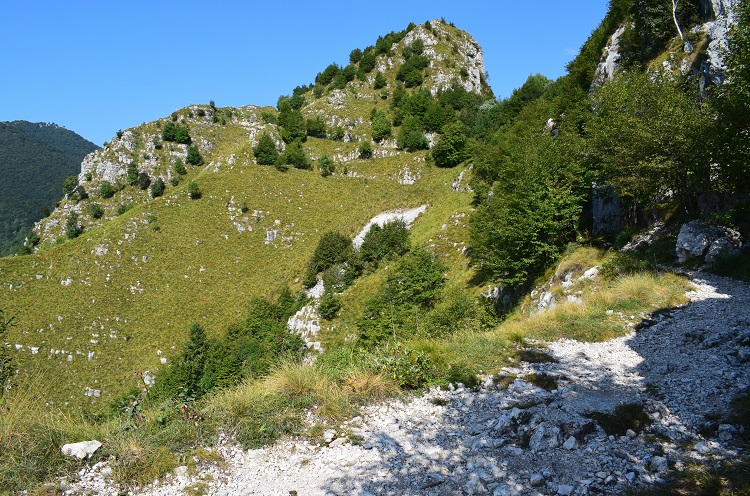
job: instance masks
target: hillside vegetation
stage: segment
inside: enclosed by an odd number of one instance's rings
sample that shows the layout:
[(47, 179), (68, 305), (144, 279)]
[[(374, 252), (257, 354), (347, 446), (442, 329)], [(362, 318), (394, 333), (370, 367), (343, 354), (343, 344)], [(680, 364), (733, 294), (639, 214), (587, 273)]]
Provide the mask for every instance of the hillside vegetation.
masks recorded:
[[(116, 479), (124, 484), (151, 481), (194, 454), (222, 428), (245, 446), (260, 446), (288, 433), (320, 437), (326, 425), (351, 415), (361, 403), (430, 384), (475, 383), (477, 376), (533, 354), (530, 343), (545, 339), (604, 340), (627, 332), (651, 312), (685, 303), (685, 281), (656, 268), (664, 258), (658, 247), (628, 256), (604, 249), (653, 219), (716, 218), (747, 233), (747, 74), (747, 23), (738, 23), (730, 36), (727, 84), (705, 90), (696, 69), (706, 47), (688, 51), (678, 40), (671, 9), (657, 2), (618, 0), (557, 82), (535, 74), (507, 100), (497, 101), (488, 88), (479, 47), (470, 36), (445, 21), (433, 21), (380, 37), (373, 46), (352, 50), (348, 65), (330, 64), (310, 83), (280, 97), (276, 108), (191, 105), (161, 119), (119, 133), (102, 149), (86, 157), (70, 194), (50, 216), (37, 224), (33, 254), (0, 260), (0, 303), (12, 321), (2, 329), (16, 374), (8, 373), (0, 442), (9, 448), (0, 469), (0, 486), (16, 490), (70, 468), (56, 446), (83, 437), (98, 437), (116, 462)], [(591, 236), (591, 183), (614, 184), (625, 210), (624, 231)], [(307, 351), (299, 338), (286, 333), (286, 321), (306, 304), (311, 304), (322, 355)], [(622, 25), (627, 42), (617, 72), (603, 85), (594, 85), (602, 52)], [(350, 242), (377, 213), (426, 207), (410, 228), (398, 221), (370, 230), (360, 247)], [(544, 283), (550, 292), (575, 300), (543, 313), (527, 296), (533, 287)], [(685, 32), (701, 24), (708, 14), (689, 7), (679, 19)], [(644, 73), (659, 56), (674, 62), (664, 73)], [(324, 281), (325, 293), (311, 302), (304, 290)], [(747, 21), (748, 3), (739, 2), (736, 17)], [(653, 30), (644, 41), (627, 29)], [(601, 267), (599, 278), (582, 277), (593, 266)], [(313, 409), (312, 421), (305, 423), (303, 412)], [(571, 288), (561, 284), (566, 277), (578, 282)]]
[(3, 178), (0, 188), (0, 257), (10, 254), (21, 246), (34, 223), (44, 216), (44, 211), (49, 212), (64, 193), (61, 188), (64, 178), (79, 173), (81, 159), (98, 147), (73, 132), (53, 124), (33, 123), (24, 121), (0, 122), (0, 174)]

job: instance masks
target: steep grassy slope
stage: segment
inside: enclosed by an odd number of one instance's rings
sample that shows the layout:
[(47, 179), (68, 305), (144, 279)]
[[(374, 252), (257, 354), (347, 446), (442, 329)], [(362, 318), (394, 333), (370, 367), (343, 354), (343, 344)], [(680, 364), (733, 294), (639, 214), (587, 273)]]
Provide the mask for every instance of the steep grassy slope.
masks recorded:
[[(286, 284), (297, 290), (307, 262), (322, 234), (332, 229), (353, 237), (375, 215), (382, 211), (428, 205), (427, 211), (415, 226), (415, 241), (424, 246), (442, 242), (441, 226), (450, 224), (453, 214), (466, 215), (472, 195), (452, 188), (462, 169), (443, 169), (428, 165), (425, 151), (412, 153), (396, 149), (392, 140), (375, 145), (375, 158), (366, 161), (357, 157), (357, 142), (310, 138), (302, 145), (312, 159), (328, 154), (336, 163), (337, 173), (325, 179), (315, 171), (290, 169), (287, 173), (254, 163), (253, 147), (264, 132), (278, 139), (279, 128), (266, 122), (275, 109), (253, 107), (217, 108), (212, 105), (193, 105), (165, 118), (127, 130), (84, 161), (78, 179), (90, 196), (84, 200), (66, 199), (54, 213), (38, 225), (41, 247), (34, 255), (0, 261), (0, 301), (5, 312), (17, 317), (18, 325), (10, 330), (10, 344), (17, 349), (21, 383), (34, 375), (56, 385), (49, 403), (101, 402), (138, 383), (134, 372), (157, 371), (173, 357), (193, 321), (202, 324), (210, 335), (216, 335), (241, 318), (250, 297), (271, 295)], [(469, 37), (452, 27), (435, 22), (431, 32), (417, 26), (410, 36), (421, 33), (433, 49), (426, 86), (434, 88), (474, 75), (477, 90), (482, 72), (481, 53)], [(365, 139), (369, 136), (369, 113), (373, 106), (388, 106), (368, 81), (353, 81), (344, 89), (327, 91), (317, 99), (308, 91), (304, 115), (324, 115), (329, 124), (341, 123), (354, 138)], [(176, 160), (186, 160), (188, 145), (163, 141), (162, 130), (171, 122), (187, 128), (204, 161), (181, 178), (173, 171)], [(167, 184), (164, 195), (154, 199), (147, 191), (127, 184), (127, 167), (133, 163), (153, 180), (161, 177)], [(65, 221), (76, 212), (84, 230), (78, 238), (67, 241)], [(467, 270), (461, 247), (444, 247), (456, 260), (446, 260), (449, 266)], [(398, 63), (398, 53), (410, 40), (409, 35), (394, 47), (392, 57), (379, 56), (381, 63), (390, 67)], [(456, 42), (472, 49), (477, 63), (462, 72), (463, 55)], [(193, 201), (187, 194), (187, 181), (198, 183), (203, 196)], [(108, 199), (99, 192), (106, 180), (115, 186), (116, 193)], [(99, 220), (90, 212), (93, 202), (101, 206), (105, 215)], [(388, 88), (395, 87), (394, 71), (387, 72)]]

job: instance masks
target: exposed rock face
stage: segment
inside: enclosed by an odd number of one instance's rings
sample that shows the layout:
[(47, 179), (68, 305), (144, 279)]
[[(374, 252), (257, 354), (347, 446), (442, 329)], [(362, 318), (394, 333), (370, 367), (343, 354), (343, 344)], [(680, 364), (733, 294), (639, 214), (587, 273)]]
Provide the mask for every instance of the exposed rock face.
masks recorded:
[(621, 58), (619, 51), (619, 39), (625, 31), (626, 26), (620, 26), (613, 35), (608, 45), (604, 48), (601, 60), (597, 67), (591, 87), (596, 88), (601, 86), (605, 83), (607, 79), (611, 79), (614, 75), (619, 65)]
[(678, 261), (682, 263), (692, 258), (705, 256), (706, 263), (714, 263), (718, 257), (738, 254), (741, 247), (740, 236), (736, 231), (709, 225), (701, 221), (695, 220), (683, 225), (677, 237), (676, 250)]

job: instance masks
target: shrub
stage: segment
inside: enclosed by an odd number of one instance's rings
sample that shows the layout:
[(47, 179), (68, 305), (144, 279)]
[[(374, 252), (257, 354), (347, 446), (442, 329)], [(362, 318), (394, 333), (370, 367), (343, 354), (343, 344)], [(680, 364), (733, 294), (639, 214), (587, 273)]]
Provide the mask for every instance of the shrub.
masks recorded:
[(368, 141), (363, 141), (358, 148), (359, 157), (362, 159), (368, 159), (372, 158), (373, 154), (373, 149), (372, 144)]
[(73, 175), (67, 177), (63, 182), (62, 189), (63, 194), (70, 195), (74, 192), (78, 185), (78, 177)]
[(344, 129), (340, 126), (336, 126), (331, 132), (330, 137), (333, 140), (337, 141), (341, 141), (345, 138), (345, 133)]
[(318, 307), (318, 312), (321, 317), (326, 320), (331, 320), (336, 317), (341, 307), (341, 302), (334, 292), (330, 291), (326, 291), (320, 299)]
[(146, 172), (140, 172), (138, 175), (136, 185), (142, 190), (144, 190), (148, 188), (151, 183), (151, 180), (149, 176)]
[[(178, 125), (175, 122), (167, 122), (162, 129), (162, 140), (170, 142), (175, 142), (181, 144), (190, 144), (192, 140), (189, 134), (189, 129), (185, 126)], [(174, 119), (175, 115), (173, 115), (173, 121), (176, 119)]]
[(457, 165), (468, 157), (467, 144), (467, 139), (465, 134), (463, 125), (459, 122), (450, 125), (446, 127), (445, 131), (433, 148), (432, 147), (431, 154), (437, 166), (444, 167), (453, 167)]
[(11, 386), (11, 382), (16, 372), (16, 367), (12, 349), (10, 346), (6, 346), (7, 338), (6, 333), (9, 327), (15, 325), (15, 317), (6, 318), (4, 311), (0, 308), (0, 405), (1, 407), (4, 394)]
[(374, 141), (379, 142), (391, 136), (391, 123), (384, 111), (377, 111), (374, 116), (371, 123), (372, 137)]
[(429, 148), (429, 142), (422, 132), (421, 125), (417, 117), (412, 116), (407, 116), (404, 120), (399, 130), (397, 138), (397, 147), (411, 152)]
[(349, 57), (350, 63), (355, 64), (360, 62), (363, 56), (363, 53), (361, 49), (357, 48), (353, 50), (350, 53)]
[(89, 208), (89, 212), (92, 217), (96, 219), (99, 219), (103, 217), (104, 213), (104, 211), (101, 206), (97, 203), (91, 203), (90, 207)]
[(104, 198), (110, 198), (114, 195), (116, 191), (112, 184), (108, 181), (103, 181), (100, 187), (99, 194)]
[(306, 132), (308, 136), (320, 138), (326, 138), (326, 129), (325, 122), (322, 117), (318, 116), (313, 119), (306, 119)]
[(77, 212), (71, 212), (67, 218), (66, 223), (66, 234), (69, 239), (74, 239), (80, 235), (83, 231), (83, 227), (79, 224), (78, 220), (79, 220)]
[(259, 140), (253, 151), (257, 164), (262, 165), (273, 165), (277, 162), (279, 155), (274, 141), (270, 135), (264, 134)]
[(188, 148), (186, 162), (191, 165), (198, 166), (203, 165), (204, 161), (199, 151), (199, 149), (195, 146), (191, 146)]
[(303, 169), (308, 170), (312, 168), (310, 161), (300, 141), (295, 141), (287, 146), (283, 156), (283, 162), (297, 169)]
[(139, 173), (137, 165), (135, 162), (129, 162), (127, 169), (127, 181), (129, 185), (134, 186), (138, 183), (138, 175)]
[(180, 176), (184, 175), (188, 172), (187, 171), (181, 159), (177, 158), (174, 164), (173, 169), (176, 174)]
[(374, 89), (379, 89), (383, 88), (387, 85), (387, 81), (382, 72), (378, 71), (375, 76), (374, 81)]
[(320, 173), (322, 177), (327, 177), (331, 175), (335, 172), (335, 166), (333, 162), (327, 155), (323, 155), (318, 161), (318, 165)]
[(308, 264), (308, 272), (314, 275), (319, 273), (336, 264), (347, 262), (353, 257), (353, 248), (351, 239), (346, 236), (336, 232), (330, 231), (324, 234), (320, 239), (313, 254)]
[(409, 248), (409, 231), (405, 223), (401, 218), (390, 222), (385, 223), (382, 227), (375, 223), (366, 234), (360, 248), (360, 256), (363, 262), (371, 263), (377, 266), (378, 262), (388, 257), (395, 256), (400, 256), (406, 253)]
[(197, 183), (193, 181), (189, 181), (191, 182), (188, 182), (188, 195), (190, 199), (197, 199), (201, 198), (202, 194)]
[(165, 184), (162, 178), (158, 178), (151, 186), (151, 197), (156, 198), (162, 196), (164, 192), (165, 188)]
[(118, 207), (117, 214), (121, 215), (125, 213), (133, 208), (133, 205), (129, 203), (123, 203)]

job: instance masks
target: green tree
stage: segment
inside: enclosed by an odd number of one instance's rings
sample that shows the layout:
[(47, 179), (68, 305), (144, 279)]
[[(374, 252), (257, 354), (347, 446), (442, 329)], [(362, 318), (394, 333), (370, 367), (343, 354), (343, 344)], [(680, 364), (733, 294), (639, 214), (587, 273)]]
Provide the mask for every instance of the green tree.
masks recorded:
[(89, 212), (91, 216), (95, 219), (99, 219), (103, 217), (104, 213), (104, 211), (100, 205), (101, 204), (95, 203), (91, 203), (89, 208)]
[(151, 184), (151, 180), (149, 176), (146, 172), (140, 172), (137, 177), (136, 185), (142, 190), (146, 190), (149, 186)]
[(315, 79), (315, 83), (320, 85), (325, 86), (329, 85), (334, 79), (340, 70), (340, 68), (337, 64), (333, 63), (326, 67), (323, 72), (318, 74)]
[(441, 167), (454, 167), (463, 161), (468, 158), (467, 141), (463, 124), (458, 122), (447, 126), (444, 132), (433, 147), (430, 152), (436, 164)]
[(63, 182), (62, 189), (64, 195), (71, 195), (76, 189), (78, 185), (78, 176), (72, 175), (67, 177)]
[(391, 136), (391, 123), (386, 114), (382, 110), (376, 112), (371, 123), (372, 137), (374, 141), (379, 142)]
[(170, 142), (175, 142), (181, 144), (190, 144), (192, 140), (189, 134), (189, 129), (185, 126), (180, 125), (171, 121), (166, 123), (162, 129), (162, 140)]
[(100, 186), (99, 192), (101, 197), (105, 198), (110, 198), (114, 195), (116, 191), (112, 185), (109, 181), (103, 181)]
[(320, 138), (326, 138), (326, 127), (324, 119), (320, 116), (314, 117), (316, 118), (306, 120), (306, 133), (308, 136)]
[(363, 141), (358, 148), (359, 157), (362, 159), (368, 159), (372, 158), (373, 154), (373, 149), (372, 144), (368, 141)]
[(189, 181), (188, 184), (188, 195), (190, 199), (197, 199), (201, 198), (202, 194), (197, 183), (193, 181)]
[(182, 160), (180, 158), (176, 158), (173, 168), (173, 169), (176, 175), (181, 176), (186, 175), (187, 171)]
[(151, 197), (156, 198), (162, 196), (165, 190), (165, 184), (162, 178), (158, 178), (151, 186)]
[(186, 163), (194, 166), (198, 166), (203, 165), (204, 161), (197, 146), (192, 145), (188, 147), (187, 155), (186, 159)]
[(398, 219), (391, 222), (386, 222), (382, 227), (377, 224), (373, 224), (366, 234), (360, 247), (360, 256), (363, 262), (377, 266), (380, 261), (384, 259), (403, 255), (408, 251), (410, 246), (409, 237), (409, 231), (407, 226), (403, 219)]
[(127, 180), (128, 184), (132, 186), (136, 186), (138, 182), (138, 175), (139, 173), (137, 165), (135, 162), (130, 162), (127, 167)]
[(79, 222), (79, 218), (77, 212), (71, 212), (68, 216), (66, 220), (66, 234), (69, 239), (74, 239), (80, 235), (83, 231), (83, 227)]
[(356, 64), (360, 62), (363, 56), (363, 53), (361, 49), (357, 48), (350, 52), (349, 59), (351, 64)]
[(416, 116), (408, 115), (404, 120), (399, 130), (397, 137), (397, 147), (412, 152), (429, 148), (429, 143), (422, 131), (422, 124)]
[(273, 165), (277, 162), (279, 155), (273, 138), (269, 134), (264, 134), (259, 140), (253, 150), (256, 161), (259, 165)]
[(303, 169), (308, 170), (312, 168), (310, 161), (300, 141), (295, 141), (287, 145), (282, 158), (284, 163), (292, 166), (297, 169)]
[(306, 283), (314, 284), (316, 275), (337, 264), (342, 264), (351, 261), (354, 257), (354, 253), (351, 239), (346, 236), (336, 232), (330, 231), (323, 234), (319, 241), (313, 254), (307, 265)]
[(318, 165), (319, 171), (322, 177), (327, 177), (331, 175), (335, 172), (335, 166), (333, 162), (327, 155), (323, 155), (318, 161)]
[(320, 299), (318, 306), (318, 314), (324, 319), (329, 321), (335, 318), (341, 308), (341, 304), (340, 300), (336, 294), (330, 291), (326, 290)]
[(374, 89), (379, 89), (383, 88), (387, 85), (387, 81), (385, 77), (382, 72), (378, 71), (375, 76), (374, 79)]

